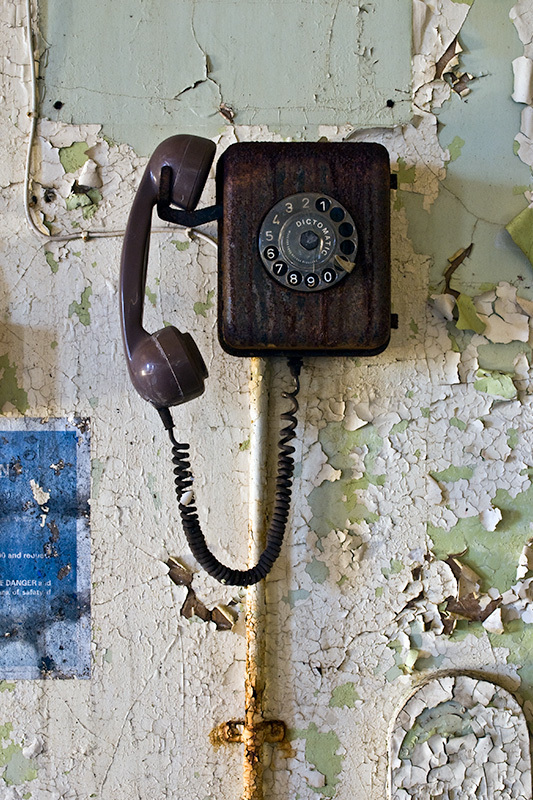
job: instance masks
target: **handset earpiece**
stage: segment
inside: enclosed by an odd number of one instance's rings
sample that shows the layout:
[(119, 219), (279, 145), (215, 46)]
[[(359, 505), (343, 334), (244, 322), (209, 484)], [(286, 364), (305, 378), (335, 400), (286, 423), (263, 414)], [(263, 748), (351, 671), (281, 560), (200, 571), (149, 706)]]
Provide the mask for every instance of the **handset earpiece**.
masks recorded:
[(207, 179), (216, 149), (213, 141), (190, 135), (177, 135), (167, 139), (158, 146), (149, 161), (133, 202), (127, 225), (122, 249), (120, 279), (120, 304), (123, 341), (130, 377), (135, 388), (143, 398), (159, 409), (166, 408), (194, 399), (203, 393), (207, 369), (198, 348), (190, 335), (170, 326), (149, 334), (142, 325), (152, 215), (154, 206), (159, 201), (162, 171), (165, 175), (166, 201), (189, 213), (195, 208)]

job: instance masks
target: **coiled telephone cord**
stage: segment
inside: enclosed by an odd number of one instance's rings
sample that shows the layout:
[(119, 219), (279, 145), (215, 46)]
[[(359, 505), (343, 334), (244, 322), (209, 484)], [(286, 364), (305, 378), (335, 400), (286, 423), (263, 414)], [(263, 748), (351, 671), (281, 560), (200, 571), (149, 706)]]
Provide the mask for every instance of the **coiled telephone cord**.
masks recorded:
[(283, 392), (283, 398), (292, 400), (292, 408), (282, 413), (279, 418), (288, 423), (280, 432), (274, 509), (267, 534), (266, 546), (255, 566), (246, 570), (238, 570), (230, 568), (219, 561), (209, 549), (200, 525), (194, 496), (192, 492), (193, 479), (189, 459), (190, 444), (177, 442), (173, 432), (170, 415), (167, 409), (160, 410), (163, 421), (168, 430), (172, 446), (175, 488), (184, 532), (193, 555), (198, 562), (210, 575), (223, 584), (238, 586), (247, 586), (257, 583), (267, 575), (280, 553), (289, 514), (294, 470), (294, 447), (289, 444), (295, 436), (295, 431), (297, 424), (296, 414), (299, 407), (296, 397), (300, 387), (299, 378), (302, 362), (301, 358), (288, 358), (288, 364), (291, 374), (295, 381), (295, 389), (291, 392)]

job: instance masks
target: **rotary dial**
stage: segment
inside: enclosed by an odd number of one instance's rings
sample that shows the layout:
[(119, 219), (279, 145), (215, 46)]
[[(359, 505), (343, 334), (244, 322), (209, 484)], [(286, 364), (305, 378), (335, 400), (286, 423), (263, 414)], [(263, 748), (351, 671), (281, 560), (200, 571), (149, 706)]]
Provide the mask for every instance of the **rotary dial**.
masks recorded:
[(299, 193), (284, 198), (274, 205), (264, 218), (259, 232), (258, 245), (262, 263), (273, 278), (286, 287), (306, 292), (323, 290), (335, 285), (354, 269), (358, 241), (355, 223), (346, 208), (330, 196), (318, 193)]

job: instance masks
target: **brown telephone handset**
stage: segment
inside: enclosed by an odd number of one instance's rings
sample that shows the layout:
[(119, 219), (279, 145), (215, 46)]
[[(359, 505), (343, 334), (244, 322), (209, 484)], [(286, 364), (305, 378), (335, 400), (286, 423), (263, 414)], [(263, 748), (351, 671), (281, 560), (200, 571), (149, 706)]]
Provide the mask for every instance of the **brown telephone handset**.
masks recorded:
[[(299, 368), (303, 356), (372, 355), (381, 352), (389, 342), (391, 326), (390, 295), (390, 171), (388, 153), (381, 145), (369, 143), (272, 143), (250, 142), (231, 145), (217, 162), (215, 206), (195, 211), (215, 154), (215, 143), (195, 136), (178, 135), (165, 140), (152, 155), (138, 189), (129, 218), (122, 251), (120, 285), (120, 307), (124, 346), (129, 372), (136, 391), (157, 409), (172, 440), (175, 481), (185, 535), (198, 562), (220, 582), (247, 586), (265, 577), (279, 553), (289, 510), (293, 468), (292, 447), (288, 444), (295, 434)], [(218, 326), (220, 344), (229, 354), (244, 356), (287, 356), (297, 389), (285, 395), (293, 400), (293, 409), (281, 416), (289, 423), (281, 432), (275, 505), (266, 548), (255, 568), (237, 571), (222, 565), (208, 549), (191, 496), (192, 477), (188, 460), (188, 445), (176, 442), (170, 408), (202, 395), (207, 369), (192, 337), (170, 326), (150, 334), (142, 327), (151, 222), (154, 205), (161, 218), (190, 227), (219, 219)]]

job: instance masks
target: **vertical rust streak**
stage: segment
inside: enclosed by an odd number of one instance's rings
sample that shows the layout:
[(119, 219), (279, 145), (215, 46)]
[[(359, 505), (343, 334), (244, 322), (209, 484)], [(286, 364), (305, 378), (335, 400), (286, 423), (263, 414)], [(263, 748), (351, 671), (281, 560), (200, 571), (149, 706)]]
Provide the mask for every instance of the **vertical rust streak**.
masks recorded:
[[(244, 747), (243, 780), (244, 785), (243, 800), (263, 800), (263, 768), (262, 755), (265, 732), (262, 707), (264, 686), (263, 672), (265, 643), (265, 593), (264, 580), (248, 588), (246, 596), (246, 655), (244, 728), (242, 736)], [(250, 402), (251, 429), (250, 434), (250, 503), (249, 526), (249, 558), (251, 564), (255, 563), (264, 546), (265, 531), (264, 518), (264, 456), (266, 440), (267, 399), (265, 365), (260, 359), (254, 358), (251, 363)]]
[(243, 800), (263, 800), (263, 767), (262, 754), (265, 737), (265, 730), (262, 707), (264, 684), (261, 671), (264, 640), (260, 628), (257, 599), (257, 588), (248, 588), (247, 597), (246, 622), (246, 656), (245, 701), (244, 728), (242, 736), (244, 744), (244, 762), (243, 767), (244, 787)]

